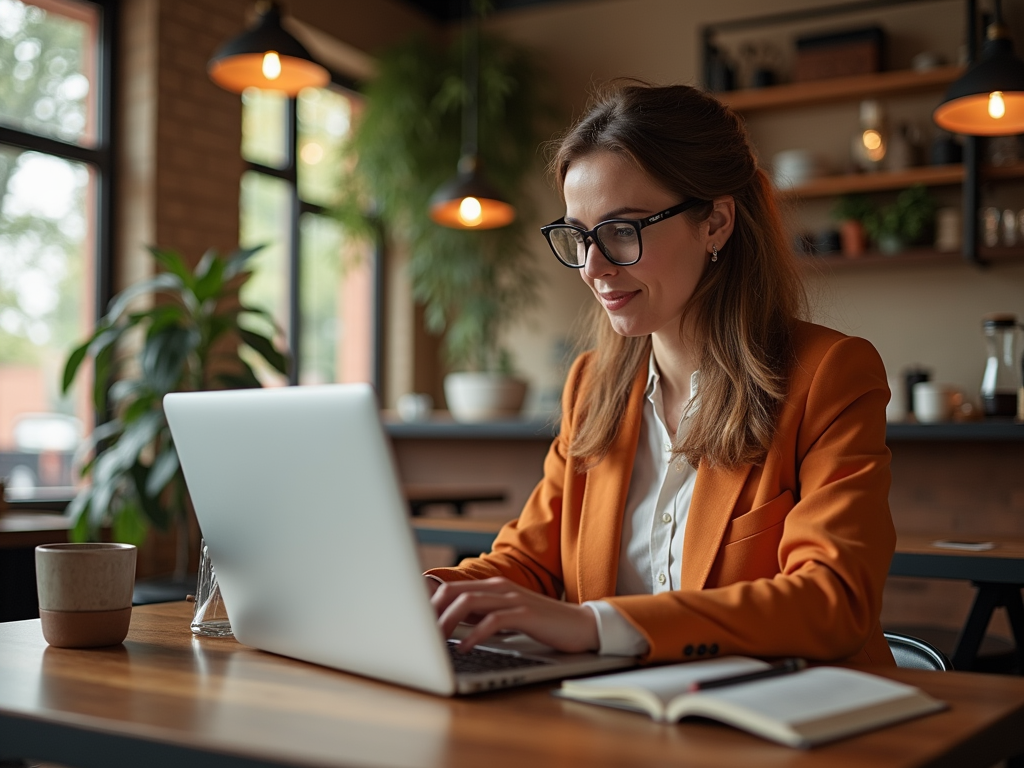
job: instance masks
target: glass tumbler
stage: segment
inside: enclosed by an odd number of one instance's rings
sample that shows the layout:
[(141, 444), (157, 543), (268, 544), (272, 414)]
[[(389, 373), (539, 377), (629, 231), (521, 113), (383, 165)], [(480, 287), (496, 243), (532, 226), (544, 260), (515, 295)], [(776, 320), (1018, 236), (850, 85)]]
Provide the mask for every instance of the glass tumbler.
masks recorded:
[(233, 634), (228, 616), (221, 595), (209, 549), (204, 539), (201, 544), (201, 551), (194, 613), (191, 625), (191, 632), (196, 635), (212, 637), (232, 637)]

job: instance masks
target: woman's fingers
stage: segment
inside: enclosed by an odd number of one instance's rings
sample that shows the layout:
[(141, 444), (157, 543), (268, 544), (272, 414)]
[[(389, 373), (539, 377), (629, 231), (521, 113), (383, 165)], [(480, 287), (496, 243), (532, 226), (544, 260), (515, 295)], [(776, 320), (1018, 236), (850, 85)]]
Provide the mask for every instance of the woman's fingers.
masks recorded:
[(562, 651), (571, 652), (597, 650), (599, 646), (596, 619), (589, 608), (552, 599), (525, 589), (503, 579), (497, 579), (486, 582), (462, 582), (444, 595), (439, 595), (444, 588), (437, 590), (435, 607), (440, 610), (439, 624), (444, 636), (450, 636), (459, 623), (471, 618), (478, 618), (476, 625), (463, 639), (460, 647), (466, 651), (501, 631), (512, 630), (522, 632), (545, 644)]
[(449, 603), (444, 609), (439, 618), (439, 624), (442, 632), (445, 637), (451, 636), (458, 624), (473, 616), (480, 617), (479, 622), (486, 621), (488, 616), (495, 611), (516, 607), (521, 604), (518, 593), (512, 592), (507, 592), (500, 593), (465, 591)]
[(463, 594), (469, 593), (492, 592), (497, 593), (523, 589), (509, 580), (499, 577), (483, 580), (472, 580), (452, 582), (445, 582), (432, 594), (431, 601), (437, 615), (441, 616), (451, 603)]

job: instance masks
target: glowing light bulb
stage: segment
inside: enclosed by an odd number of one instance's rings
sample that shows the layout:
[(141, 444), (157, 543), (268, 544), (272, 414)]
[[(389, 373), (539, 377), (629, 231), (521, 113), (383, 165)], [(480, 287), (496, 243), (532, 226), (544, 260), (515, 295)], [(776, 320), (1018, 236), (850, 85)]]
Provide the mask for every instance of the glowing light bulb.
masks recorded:
[(482, 220), (482, 207), (479, 201), (473, 197), (466, 197), (460, 203), (458, 216), (461, 223), (466, 226), (473, 227), (478, 226)]
[(886, 153), (886, 149), (883, 137), (880, 131), (873, 129), (867, 129), (862, 132), (861, 140), (864, 148), (864, 155), (871, 163), (878, 163), (883, 159)]
[(881, 146), (882, 142), (880, 133), (875, 130), (865, 130), (862, 137), (864, 145), (867, 149), (872, 151), (876, 150)]
[(262, 73), (267, 80), (275, 80), (281, 75), (282, 67), (280, 58), (277, 52), (273, 51), (267, 51), (264, 56), (262, 64)]
[(1002, 92), (995, 91), (989, 94), (988, 109), (989, 116), (995, 119), (1001, 119), (1005, 114), (1005, 104)]

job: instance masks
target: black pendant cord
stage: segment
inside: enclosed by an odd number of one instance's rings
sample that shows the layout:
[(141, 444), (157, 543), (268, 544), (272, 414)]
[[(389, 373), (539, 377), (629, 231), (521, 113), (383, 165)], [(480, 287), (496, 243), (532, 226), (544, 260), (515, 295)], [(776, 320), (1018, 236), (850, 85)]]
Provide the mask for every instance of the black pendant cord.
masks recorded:
[(464, 44), (464, 59), (463, 64), (466, 95), (463, 112), (462, 141), (461, 153), (462, 157), (476, 158), (478, 150), (479, 112), (479, 17), (471, 6), (469, 12), (469, 23)]
[[(979, 230), (978, 213), (980, 206), (980, 187), (979, 166), (980, 138), (975, 136), (964, 136), (964, 179), (962, 189), (962, 257), (969, 263), (978, 264), (980, 260), (978, 250)], [(973, 66), (978, 59), (976, 22), (977, 16), (976, 0), (966, 0), (966, 31), (968, 55), (968, 67)]]

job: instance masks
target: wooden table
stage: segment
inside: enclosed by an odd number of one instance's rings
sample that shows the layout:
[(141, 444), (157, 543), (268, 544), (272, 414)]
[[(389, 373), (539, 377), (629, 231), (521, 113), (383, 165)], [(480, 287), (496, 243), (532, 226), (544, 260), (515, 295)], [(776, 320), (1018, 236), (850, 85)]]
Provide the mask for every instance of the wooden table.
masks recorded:
[(973, 541), (992, 541), (994, 548), (983, 551), (969, 551), (935, 547), (933, 542), (960, 537), (938, 534), (918, 534), (914, 535), (900, 535), (889, 573), (893, 576), (970, 580), (978, 590), (967, 620), (958, 638), (952, 659), (954, 667), (961, 670), (972, 670), (979, 649), (994, 610), (999, 607), (1006, 608), (1015, 643), (1018, 669), (1024, 670), (1024, 602), (1020, 593), (1024, 583), (1024, 539), (1005, 537), (965, 537)]
[(643, 716), (552, 698), (548, 684), (466, 698), (443, 699), (249, 649), (232, 640), (193, 638), (188, 631), (189, 605), (175, 603), (136, 608), (125, 645), (103, 650), (67, 650), (46, 647), (36, 620), (0, 625), (0, 758), (27, 757), (85, 768), (149, 767), (338, 766), (542, 768), (549, 766), (779, 766), (828, 768), (938, 766), (987, 768), (1009, 754), (1024, 751), (1024, 680), (1004, 676), (893, 670), (885, 675), (914, 684), (952, 705), (948, 711), (808, 751), (785, 748), (707, 721), (662, 726)]

